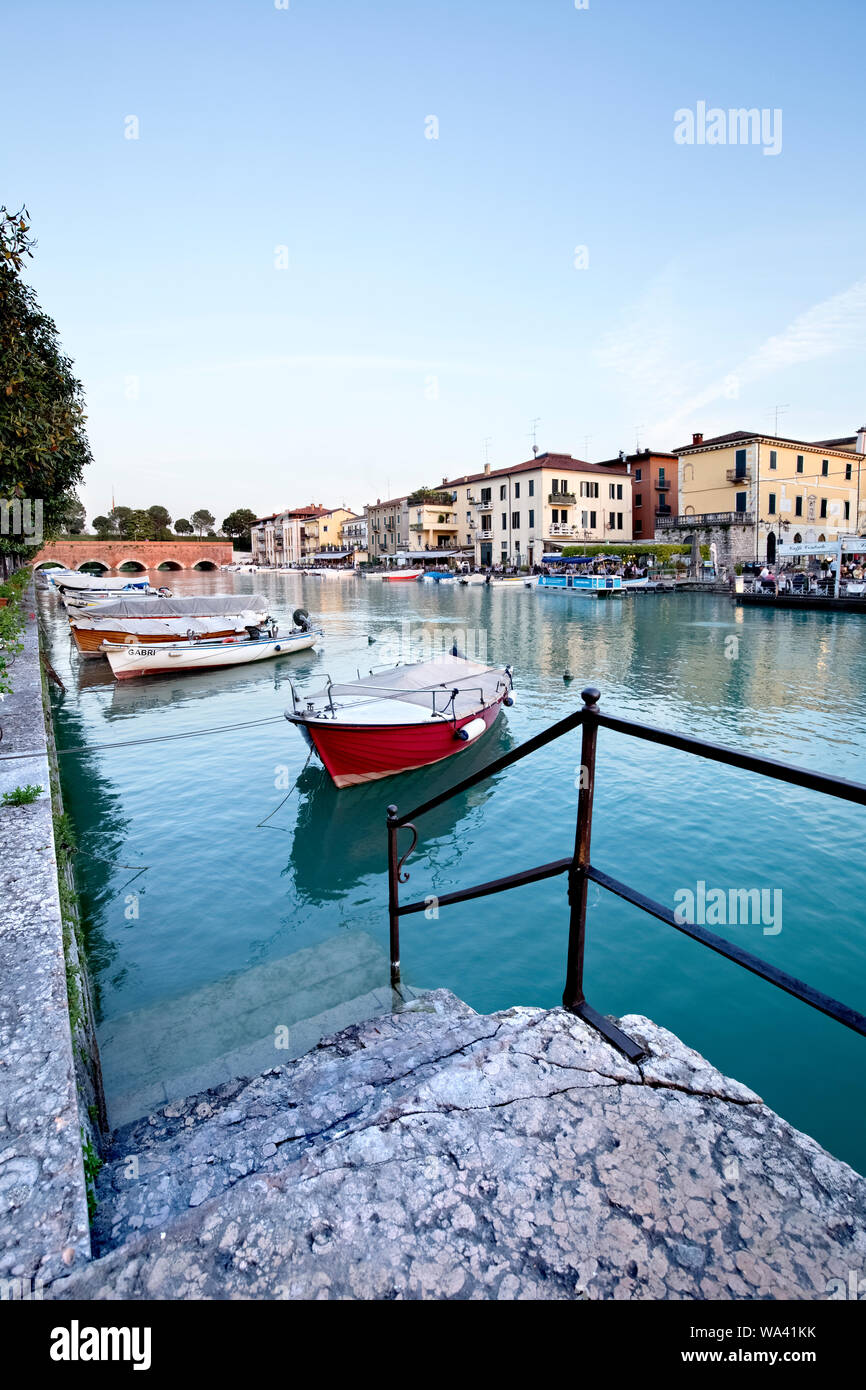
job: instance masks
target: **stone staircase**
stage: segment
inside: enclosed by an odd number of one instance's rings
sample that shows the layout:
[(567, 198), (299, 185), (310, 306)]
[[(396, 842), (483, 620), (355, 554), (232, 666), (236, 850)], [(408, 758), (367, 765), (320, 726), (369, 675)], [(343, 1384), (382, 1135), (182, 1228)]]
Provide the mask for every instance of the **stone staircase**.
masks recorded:
[[(311, 1049), (322, 1037), (390, 1010), (394, 1001), (387, 983), (390, 966), (380, 945), (364, 932), (344, 932), (312, 947), (237, 972), (156, 1005), (125, 1013), (102, 1024), (98, 1035), (105, 1091), (109, 1098), (109, 1121), (113, 1128), (121, 1127), (169, 1102), (210, 1089), (239, 1076), (252, 1076)], [(405, 985), (396, 999), (398, 1005), (412, 994)]]
[(56, 1299), (533, 1298), (827, 1298), (832, 1281), (866, 1265), (866, 1182), (768, 1109), (757, 1096), (649, 1020), (635, 1016), (620, 1021), (650, 1054), (635, 1067), (581, 1020), (563, 1011), (519, 1008), (483, 1017), (443, 990), (398, 1003), (396, 1011), (349, 1027), (304, 1054), (249, 1080), (229, 1081), (121, 1127), (98, 1181), (99, 1204), (93, 1233), (96, 1259), (52, 1283), (45, 1296)]

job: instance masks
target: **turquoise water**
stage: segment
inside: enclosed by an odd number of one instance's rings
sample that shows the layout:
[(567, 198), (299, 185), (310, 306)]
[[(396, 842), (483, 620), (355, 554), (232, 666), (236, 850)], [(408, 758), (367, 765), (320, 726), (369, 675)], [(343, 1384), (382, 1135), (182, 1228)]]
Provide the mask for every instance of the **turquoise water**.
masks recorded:
[[(343, 936), (366, 934), (387, 950), (384, 808), (392, 801), (403, 811), (574, 709), (587, 682), (601, 688), (603, 709), (866, 782), (866, 649), (858, 616), (735, 609), (725, 597), (647, 594), (604, 604), (546, 592), (263, 575), (170, 575), (173, 591), (262, 590), (285, 626), (300, 603), (322, 623), (323, 648), (245, 670), (114, 684), (106, 663), (76, 657), (55, 599), (40, 600), (54, 662), (68, 693), (52, 691), (59, 748), (85, 750), (61, 757), (64, 797), (79, 834), (78, 873), (109, 1077), (114, 1024), (130, 1015), (158, 1032), (161, 1006), (218, 983), (267, 978), (259, 968)], [(672, 906), (679, 887), (764, 888), (782, 892), (781, 931), (766, 934), (760, 923), (714, 928), (861, 1011), (866, 1005), (866, 929), (863, 918), (863, 813), (840, 802), (600, 731), (592, 862)], [(753, 1088), (782, 1114), (860, 1170), (866, 1170), (866, 1134), (860, 1088), (866, 1041), (595, 887), (591, 888), (585, 985), (590, 1002), (606, 1013), (645, 1012)], [(452, 634), (493, 661), (514, 664), (516, 701), (486, 738), (440, 768), (338, 792), (286, 721), (180, 740), (105, 747), (283, 715), (291, 681), (315, 684), (397, 659), (402, 644), (450, 640)], [(404, 899), (442, 893), (570, 853), (573, 844), (580, 738), (575, 732), (423, 818)], [(561, 1001), (568, 917), (564, 877), (401, 923), (404, 976), (418, 987), (448, 986), (478, 1010)], [(243, 1041), (244, 1013), (239, 1002), (237, 1040)]]

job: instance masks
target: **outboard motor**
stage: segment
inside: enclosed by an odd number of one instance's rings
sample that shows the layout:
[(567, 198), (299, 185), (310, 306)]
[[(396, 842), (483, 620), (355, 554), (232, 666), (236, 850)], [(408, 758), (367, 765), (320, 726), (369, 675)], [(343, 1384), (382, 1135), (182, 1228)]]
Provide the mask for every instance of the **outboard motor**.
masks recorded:
[(261, 628), (257, 625), (246, 625), (245, 629), (248, 634), (249, 640), (254, 641), (260, 640), (261, 636)]
[(311, 625), (311, 621), (309, 613), (305, 608), (299, 608), (294, 611), (292, 616), (294, 624), (303, 631), (308, 631)]

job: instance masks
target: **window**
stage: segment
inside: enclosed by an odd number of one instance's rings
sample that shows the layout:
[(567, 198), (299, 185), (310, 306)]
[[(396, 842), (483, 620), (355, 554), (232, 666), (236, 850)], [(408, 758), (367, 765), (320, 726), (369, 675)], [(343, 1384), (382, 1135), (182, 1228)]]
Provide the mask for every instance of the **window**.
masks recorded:
[(820, 505), (820, 517), (823, 519), (827, 517), (827, 499), (822, 497)]
[(769, 466), (770, 470), (777, 470), (777, 451), (773, 449), (774, 450), (770, 450), (769, 461)]
[(611, 512), (609, 514), (608, 525), (609, 529), (614, 529), (615, 519), (615, 513)]
[(501, 526), (502, 530), (507, 530), (507, 514), (502, 512), (501, 517)]
[(799, 517), (803, 515), (803, 500), (802, 496), (797, 496), (795, 499), (795, 515)]
[(500, 485), (500, 500), (505, 500), (506, 496), (506, 485)]
[(642, 520), (636, 520), (634, 524), (634, 530), (636, 536), (642, 534)]
[(617, 529), (622, 530), (623, 528), (623, 513), (617, 513)]
[(528, 496), (533, 498), (534, 494), (534, 480), (530, 479), (528, 482)]
[(513, 512), (511, 515), (511, 525), (513, 530), (519, 529), (520, 525), (520, 512)]
[(850, 502), (845, 500), (844, 507), (844, 516), (845, 520), (850, 520)]
[(829, 459), (823, 459), (821, 469), (822, 476), (829, 476)]
[(662, 485), (665, 481), (665, 467), (659, 467), (658, 481)]
[(804, 455), (797, 455), (796, 462), (796, 472), (802, 474), (804, 471)]
[(622, 500), (623, 496), (623, 485), (618, 483), (616, 491), (616, 500)]
[(638, 508), (642, 506), (642, 494), (636, 494), (634, 498), (634, 507)]
[(746, 458), (747, 454), (745, 449), (739, 449), (735, 451), (735, 469), (737, 476), (745, 476), (746, 470)]
[(615, 485), (611, 483), (609, 486), (609, 497), (611, 500), (615, 499)]
[(481, 503), (490, 503), (492, 499), (492, 490), (489, 486), (481, 489)]
[(514, 498), (517, 499), (520, 497), (520, 483), (515, 481), (514, 488)]
[(747, 508), (747, 492), (737, 492), (735, 495), (736, 498), (735, 509), (738, 513), (745, 513)]
[(561, 521), (565, 524), (568, 520), (568, 513), (567, 509), (561, 509), (560, 512)]
[(581, 525), (583, 529), (587, 529), (588, 525), (588, 513), (585, 511), (581, 511)]
[(534, 527), (535, 523), (535, 514), (533, 509), (530, 509), (528, 513), (528, 525), (531, 531)]
[(596, 511), (590, 511), (590, 528), (595, 530), (597, 523), (597, 515)]
[(852, 479), (852, 463), (846, 463), (845, 468), (845, 479), (849, 481)]
[(642, 468), (636, 468), (634, 475), (635, 481), (642, 481)]
[(559, 520), (559, 511), (555, 507), (552, 511), (552, 523), (557, 524)]
[(776, 514), (776, 494), (772, 491), (768, 496), (768, 512), (771, 516)]
[(559, 490), (559, 479), (551, 479), (551, 492), (554, 494), (558, 494)]

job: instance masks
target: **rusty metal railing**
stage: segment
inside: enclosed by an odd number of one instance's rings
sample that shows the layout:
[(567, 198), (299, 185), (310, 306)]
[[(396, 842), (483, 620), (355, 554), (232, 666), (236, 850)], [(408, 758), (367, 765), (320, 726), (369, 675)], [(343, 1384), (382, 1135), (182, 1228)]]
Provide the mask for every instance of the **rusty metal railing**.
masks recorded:
[[(583, 989), (588, 886), (591, 881), (865, 1037), (866, 1015), (838, 1001), (698, 924), (680, 921), (670, 909), (631, 886), (594, 867), (591, 862), (591, 835), (595, 784), (597, 735), (599, 727), (858, 804), (866, 807), (866, 786), (661, 729), (603, 714), (598, 707), (600, 692), (592, 687), (582, 691), (583, 707), (452, 787), (401, 816), (394, 804), (387, 811), (391, 982), (396, 986), (400, 980), (400, 918), (427, 909), (429, 899), (400, 904), (399, 887), (410, 878), (403, 868), (418, 839), (415, 819), (580, 726), (582, 730), (581, 769), (574, 850), (571, 856), (436, 897), (437, 907), (464, 902), (563, 874), (568, 875), (569, 927), (563, 1006), (592, 1025), (633, 1062), (645, 1056), (643, 1048), (588, 1003)], [(401, 856), (398, 843), (399, 831), (409, 829), (413, 839)]]

